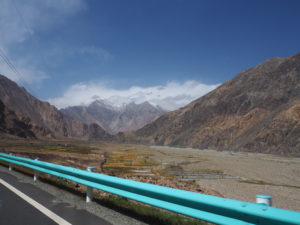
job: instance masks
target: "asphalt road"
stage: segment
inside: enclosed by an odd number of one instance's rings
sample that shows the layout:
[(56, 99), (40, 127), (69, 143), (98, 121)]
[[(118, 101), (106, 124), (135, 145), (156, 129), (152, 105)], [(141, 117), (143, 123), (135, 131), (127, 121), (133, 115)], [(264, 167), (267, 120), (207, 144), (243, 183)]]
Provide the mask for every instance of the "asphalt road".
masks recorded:
[[(80, 210), (68, 204), (57, 201), (55, 196), (53, 196), (46, 192), (31, 184), (19, 182), (16, 178), (7, 172), (0, 172), (0, 179), (5, 182), (0, 183), (0, 224), (11, 225), (32, 225), (39, 224), (52, 225), (56, 224), (93, 225), (110, 225), (112, 224), (99, 217), (84, 210)], [(43, 206), (43, 207), (34, 206), (26, 201), (1, 183), (7, 183), (16, 189), (29, 197)], [(50, 212), (60, 217), (62, 222), (55, 222), (51, 216), (52, 215), (46, 215), (40, 211), (44, 207)]]
[(15, 224), (38, 224), (55, 225), (56, 223), (40, 212), (35, 208), (12, 192), (7, 188), (0, 184), (0, 224), (14, 225)]

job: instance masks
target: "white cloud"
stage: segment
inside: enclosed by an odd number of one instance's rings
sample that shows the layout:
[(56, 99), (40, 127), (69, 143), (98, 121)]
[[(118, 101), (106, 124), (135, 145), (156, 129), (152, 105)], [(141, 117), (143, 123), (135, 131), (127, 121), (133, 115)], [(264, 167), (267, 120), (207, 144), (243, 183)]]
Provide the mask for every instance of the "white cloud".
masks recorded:
[(193, 80), (181, 83), (177, 82), (170, 82), (165, 85), (161, 85), (149, 87), (144, 87), (134, 86), (127, 89), (119, 90), (112, 88), (110, 88), (100, 83), (80, 83), (70, 86), (63, 95), (62, 97), (50, 99), (48, 101), (59, 108), (64, 108), (69, 106), (82, 105), (87, 105), (97, 99), (104, 100), (115, 106), (120, 106), (130, 102), (141, 103), (147, 101), (154, 105), (157, 105), (167, 110), (173, 110), (181, 107), (202, 96), (217, 87), (219, 85), (207, 85)]
[(86, 8), (84, 0), (25, 0), (27, 1), (19, 0), (1, 0), (0, 7), (0, 40), (1, 56), (4, 52), (5, 57), (9, 58), (11, 62), (17, 70), (19, 74), (10, 69), (0, 56), (0, 73), (19, 83), (25, 82), (30, 85), (33, 84), (39, 84), (48, 77), (45, 72), (32, 63), (32, 58), (22, 55), (15, 56), (12, 60), (12, 48), (17, 44), (22, 44), (26, 40), (30, 38), (38, 31), (48, 29), (63, 22), (65, 17), (76, 13)]

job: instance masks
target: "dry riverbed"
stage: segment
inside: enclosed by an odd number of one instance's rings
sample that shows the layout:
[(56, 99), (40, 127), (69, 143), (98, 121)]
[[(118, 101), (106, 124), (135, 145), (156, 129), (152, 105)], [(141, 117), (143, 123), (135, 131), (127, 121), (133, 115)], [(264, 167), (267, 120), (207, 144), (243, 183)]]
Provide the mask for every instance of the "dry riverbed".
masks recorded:
[(162, 147), (154, 146), (152, 148), (155, 153), (154, 159), (160, 160), (161, 165), (169, 165), (169, 173), (173, 174), (178, 180), (193, 180), (202, 188), (215, 190), (225, 197), (245, 201), (254, 202), (257, 194), (273, 195), (273, 205), (276, 207), (300, 211), (300, 158), (285, 157), (267, 154), (251, 153), (240, 153), (224, 151), (223, 152), (211, 150), (202, 150), (187, 148)]

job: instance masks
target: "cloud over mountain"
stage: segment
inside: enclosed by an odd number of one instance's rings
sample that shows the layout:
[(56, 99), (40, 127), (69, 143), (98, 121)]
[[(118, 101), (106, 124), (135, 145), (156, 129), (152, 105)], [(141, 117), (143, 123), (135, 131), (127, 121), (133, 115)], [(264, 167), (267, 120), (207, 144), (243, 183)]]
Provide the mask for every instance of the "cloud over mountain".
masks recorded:
[(52, 104), (53, 104), (59, 108), (64, 108), (69, 106), (84, 105), (88, 105), (93, 101), (99, 99), (104, 100), (108, 103), (115, 106), (119, 106), (133, 102), (138, 104), (146, 101), (153, 105), (157, 105), (167, 110), (173, 110), (181, 107), (202, 96), (203, 95), (216, 88), (219, 84), (211, 85), (203, 84), (197, 81), (190, 80), (182, 83), (178, 82), (170, 82), (164, 85), (160, 85), (148, 87), (133, 86), (127, 89), (118, 90), (107, 86), (102, 83), (97, 83), (93, 82), (87, 83), (80, 83), (70, 86), (61, 97), (54, 98), (47, 100)]

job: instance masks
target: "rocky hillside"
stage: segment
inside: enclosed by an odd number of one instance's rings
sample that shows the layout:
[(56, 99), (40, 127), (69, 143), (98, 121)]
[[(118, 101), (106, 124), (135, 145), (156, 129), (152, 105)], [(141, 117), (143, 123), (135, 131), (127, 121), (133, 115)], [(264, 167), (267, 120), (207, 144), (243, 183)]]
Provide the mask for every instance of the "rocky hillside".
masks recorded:
[(89, 130), (93, 131), (97, 130), (97, 133), (101, 133), (102, 128), (97, 125), (97, 126), (92, 129), (89, 129), (89, 126), (77, 120), (72, 119), (65, 116), (57, 109), (53, 106), (46, 102), (41, 101), (34, 97), (23, 88), (19, 86), (4, 76), (0, 75), (0, 99), (3, 106), (7, 112), (11, 112), (18, 118), (22, 118), (21, 120), (26, 122), (26, 126), (33, 132), (35, 136), (39, 137), (58, 138), (66, 137), (75, 138), (88, 138), (90, 134), (91, 136), (95, 137), (95, 134), (91, 134)]
[(139, 129), (152, 122), (160, 116), (164, 114), (166, 111), (158, 107), (156, 107), (147, 102), (144, 102), (140, 104), (136, 104), (132, 102), (132, 103), (128, 104), (120, 110), (115, 120), (112, 121), (111, 126), (113, 132), (115, 133), (120, 132), (131, 131)]
[(274, 153), (280, 154), (300, 152), (300, 53), (287, 58), (273, 58), (268, 60), (257, 66), (242, 72), (232, 79), (206, 95), (196, 100), (185, 107), (162, 116), (157, 120), (132, 134), (126, 134), (123, 138), (140, 142), (161, 145), (185, 146), (205, 149), (207, 148), (223, 150), (251, 151), (255, 152)]
[(115, 134), (119, 132), (129, 131), (133, 131), (138, 129), (155, 120), (165, 112), (163, 109), (156, 107), (146, 102), (139, 104), (132, 103), (125, 105), (122, 107), (114, 107), (104, 102), (104, 101), (97, 100), (86, 106), (75, 106), (66, 108), (61, 110), (62, 113), (72, 118), (83, 122), (87, 124), (95, 123), (104, 128), (108, 133)]
[(31, 120), (28, 118), (19, 118), (14, 112), (10, 110), (5, 106), (1, 100), (0, 101), (0, 136), (4, 136), (11, 135), (20, 137), (25, 138), (36, 138), (34, 133), (32, 132), (32, 128), (29, 122)]

